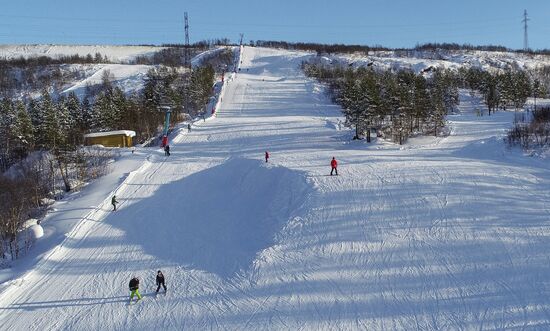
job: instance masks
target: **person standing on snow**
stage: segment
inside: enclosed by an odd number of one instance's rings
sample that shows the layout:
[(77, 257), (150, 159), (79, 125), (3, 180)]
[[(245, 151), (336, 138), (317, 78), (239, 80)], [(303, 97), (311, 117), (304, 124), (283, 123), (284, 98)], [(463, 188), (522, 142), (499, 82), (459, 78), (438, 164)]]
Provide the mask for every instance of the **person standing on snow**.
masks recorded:
[(162, 285), (162, 288), (163, 286), (165, 293), (167, 290), (167, 288), (165, 284), (165, 279), (163, 273), (162, 274), (161, 270), (158, 270), (156, 278), (157, 289), (156, 292), (158, 293)]
[(332, 177), (334, 170), (337, 176), (338, 174), (337, 167), (338, 163), (335, 158), (336, 157), (333, 157), (331, 163), (331, 169), (332, 167), (330, 175), (331, 175)]
[(268, 151), (265, 151), (265, 161), (267, 164), (269, 157), (270, 156)]
[(170, 148), (168, 144), (167, 144), (164, 149), (165, 153), (165, 156), (170, 156)]
[(188, 132), (191, 132), (191, 125), (189, 122), (187, 128), (188, 128)]
[(113, 211), (116, 211), (116, 206), (119, 202), (116, 199), (116, 195), (113, 195), (111, 202), (113, 206), (114, 210), (113, 208)]
[(142, 298), (139, 292), (139, 279), (138, 277), (134, 277), (130, 280), (129, 285), (129, 289), (131, 292), (130, 299), (130, 303), (135, 295), (137, 295), (137, 301), (141, 300)]

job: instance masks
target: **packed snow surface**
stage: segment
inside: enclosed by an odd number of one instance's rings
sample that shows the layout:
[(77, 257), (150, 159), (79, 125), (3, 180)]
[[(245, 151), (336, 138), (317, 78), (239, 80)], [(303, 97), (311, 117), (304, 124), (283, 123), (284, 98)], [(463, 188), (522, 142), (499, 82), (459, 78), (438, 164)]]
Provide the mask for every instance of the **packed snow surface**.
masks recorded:
[[(302, 75), (298, 65), (312, 54), (246, 47), (242, 55), (242, 68), (235, 78), (228, 80), (217, 118), (197, 122), (190, 133), (180, 130), (171, 140), (171, 157), (165, 157), (160, 149), (153, 152), (114, 189), (120, 204), (117, 212), (111, 212), (109, 193), (67, 233), (63, 243), (47, 253), (29, 272), (2, 285), (0, 297), (0, 328), (4, 330), (220, 330), (306, 329), (417, 330), (550, 329), (550, 192), (550, 168), (547, 160), (527, 157), (503, 146), (502, 137), (514, 118), (510, 112), (476, 118), (473, 110), (481, 100), (463, 93), (460, 114), (449, 116), (450, 136), (411, 139), (404, 147), (382, 142), (351, 141), (351, 132), (342, 128), (339, 110), (324, 97), (320, 87)], [(140, 277), (143, 301), (129, 305), (128, 282), (133, 275)], [(154, 276), (159, 268), (167, 278), (168, 293), (155, 296)], [(339, 176), (328, 176), (332, 156), (339, 160)], [(262, 159), (266, 149), (272, 154), (268, 164)], [(77, 213), (67, 205), (65, 213)]]

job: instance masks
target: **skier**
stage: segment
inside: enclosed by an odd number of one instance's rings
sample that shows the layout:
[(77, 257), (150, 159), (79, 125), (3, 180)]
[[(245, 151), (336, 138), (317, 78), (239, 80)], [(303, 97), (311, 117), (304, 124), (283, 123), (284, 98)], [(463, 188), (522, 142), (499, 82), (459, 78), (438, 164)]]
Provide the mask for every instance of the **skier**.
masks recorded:
[(338, 174), (337, 167), (338, 163), (335, 158), (336, 157), (333, 157), (331, 163), (331, 169), (332, 167), (330, 175), (331, 175), (332, 177), (334, 170), (337, 176)]
[(188, 128), (188, 132), (192, 131), (191, 130), (191, 124), (189, 123), (187, 127)]
[(116, 211), (116, 204), (120, 203), (116, 200), (116, 195), (113, 195), (111, 202), (113, 206), (114, 210), (113, 208), (113, 211)]
[(265, 151), (265, 161), (267, 164), (270, 155), (269, 155), (268, 151)]
[(165, 293), (167, 290), (167, 288), (165, 284), (165, 279), (163, 273), (162, 274), (161, 270), (158, 270), (156, 278), (156, 282), (158, 287), (157, 288), (156, 292), (158, 293), (162, 285), (162, 288), (163, 286)]
[(168, 144), (167, 144), (164, 149), (165, 153), (165, 156), (170, 156), (170, 148)]
[(129, 289), (131, 292), (130, 299), (130, 303), (135, 295), (137, 295), (137, 299), (136, 302), (142, 299), (142, 298), (139, 292), (139, 279), (138, 277), (134, 277), (130, 280), (129, 285)]

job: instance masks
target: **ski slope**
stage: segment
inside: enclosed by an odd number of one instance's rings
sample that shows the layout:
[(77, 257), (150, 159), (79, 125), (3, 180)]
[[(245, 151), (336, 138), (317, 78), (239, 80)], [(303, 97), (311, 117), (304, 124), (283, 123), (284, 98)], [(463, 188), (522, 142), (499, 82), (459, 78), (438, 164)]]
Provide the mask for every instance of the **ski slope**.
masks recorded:
[[(66, 239), (25, 275), (10, 282), (0, 293), (0, 330), (239, 330), (308, 329), (417, 330), (550, 329), (550, 192), (550, 172), (548, 160), (526, 157), (503, 146), (501, 139), (514, 114), (498, 112), (495, 116), (475, 117), (473, 109), (481, 106), (476, 98), (463, 95), (460, 114), (449, 116), (450, 136), (443, 138), (425, 137), (411, 140), (403, 147), (378, 141), (372, 144), (350, 140), (350, 131), (341, 129), (339, 109), (326, 100), (319, 87), (300, 73), (299, 64), (311, 54), (247, 47), (242, 54), (241, 72), (228, 81), (217, 118), (197, 123), (189, 133), (181, 131), (171, 139), (171, 157), (166, 157), (157, 149), (116, 188), (119, 210), (110, 213), (110, 196), (92, 210), (66, 235)], [(133, 275), (141, 277), (143, 301), (128, 306), (128, 282)], [(154, 276), (159, 268), (167, 278), (168, 293), (154, 296)], [(328, 176), (332, 155), (340, 161), (339, 176)], [(270, 150), (270, 163), (263, 162), (263, 151)]]

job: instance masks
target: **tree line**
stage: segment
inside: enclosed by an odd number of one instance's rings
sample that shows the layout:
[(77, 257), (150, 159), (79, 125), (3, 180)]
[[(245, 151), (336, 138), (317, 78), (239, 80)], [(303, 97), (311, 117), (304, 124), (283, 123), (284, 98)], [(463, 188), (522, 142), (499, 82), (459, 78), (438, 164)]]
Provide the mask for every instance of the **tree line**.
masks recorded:
[(337, 66), (328, 66), (304, 62), (302, 66), (307, 76), (317, 78), (327, 86), (328, 93), (337, 104), (341, 105), (346, 120), (345, 125), (355, 129), (354, 139), (361, 139), (366, 136), (369, 142), (371, 130), (375, 130), (379, 136), (383, 136), (395, 142), (402, 144), (410, 136), (416, 134), (429, 134), (438, 135), (444, 126), (446, 113), (458, 105), (458, 84), (449, 70), (436, 70), (429, 80), (424, 77), (409, 70), (403, 70), (398, 72), (386, 71), (381, 72), (365, 67), (357, 68)]
[(15, 99), (3, 98), (0, 102), (0, 141), (4, 142), (0, 148), (0, 170), (4, 171), (11, 165), (35, 150), (73, 150), (83, 143), (83, 134), (93, 131), (104, 131), (124, 129), (136, 131), (136, 141), (144, 141), (156, 135), (165, 115), (159, 111), (160, 105), (166, 103), (173, 105), (175, 116), (171, 116), (173, 123), (178, 120), (178, 115), (184, 112), (193, 116), (200, 112), (210, 97), (214, 80), (214, 69), (210, 66), (203, 66), (191, 71), (180, 72), (177, 68), (160, 67), (150, 69), (146, 76), (143, 91), (128, 96), (117, 86), (112, 83), (113, 78), (108, 70), (104, 70), (102, 82), (93, 93), (89, 93), (81, 100), (72, 92), (54, 97), (45, 89), (41, 92), (41, 97), (27, 102)]
[(473, 67), (471, 68), (461, 68), (454, 74), (461, 87), (482, 93), (481, 94), (490, 114), (500, 109), (505, 110), (510, 108), (519, 109), (523, 108), (526, 102), (529, 97), (538, 98), (546, 97), (548, 93), (548, 88), (545, 83), (536, 74), (523, 70), (515, 70), (511, 69), (495, 71), (492, 72)]

